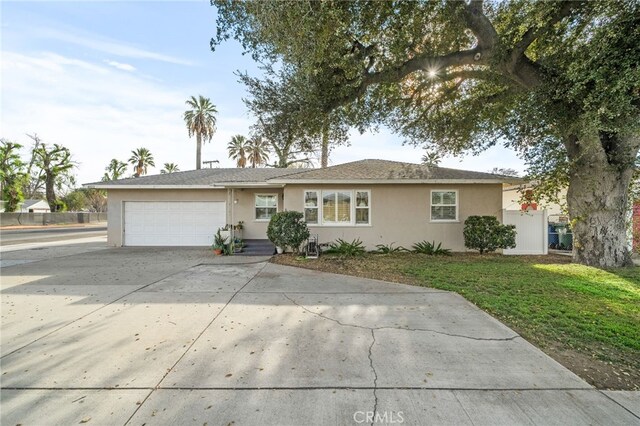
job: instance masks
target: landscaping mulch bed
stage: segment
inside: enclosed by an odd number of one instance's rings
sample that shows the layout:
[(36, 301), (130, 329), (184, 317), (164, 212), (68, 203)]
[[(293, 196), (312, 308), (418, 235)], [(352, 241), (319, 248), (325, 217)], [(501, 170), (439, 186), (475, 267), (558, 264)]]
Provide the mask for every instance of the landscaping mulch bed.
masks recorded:
[(640, 390), (640, 281), (640, 268), (624, 268), (608, 271), (572, 264), (570, 257), (559, 255), (537, 256), (513, 256), (466, 254), (437, 257), (411, 253), (381, 254), (367, 254), (355, 257), (343, 257), (325, 254), (318, 259), (306, 259), (288, 254), (272, 257), (272, 263), (412, 285), (437, 288), (456, 292), (500, 320), (547, 354), (598, 389)]

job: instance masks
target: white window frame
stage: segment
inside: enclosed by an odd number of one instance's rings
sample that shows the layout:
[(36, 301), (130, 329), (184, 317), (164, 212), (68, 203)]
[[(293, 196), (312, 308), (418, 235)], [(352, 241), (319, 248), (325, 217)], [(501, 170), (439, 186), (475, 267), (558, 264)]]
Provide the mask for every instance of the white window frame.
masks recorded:
[[(360, 190), (355, 188), (353, 196), (354, 201), (353, 216), (354, 226), (362, 227), (371, 226), (371, 190), (365, 189)], [(366, 207), (359, 207), (355, 204), (357, 201), (357, 192), (367, 193), (368, 204), (366, 208), (368, 211), (368, 223), (357, 223), (356, 213), (356, 209), (361, 208), (359, 209), (363, 209)]]
[[(303, 192), (303, 220), (305, 217), (305, 211), (307, 208), (311, 209), (315, 208), (317, 211), (317, 222), (313, 223), (309, 222), (308, 224), (311, 226), (320, 226), (322, 222), (322, 190), (316, 189), (305, 189)], [(317, 203), (316, 207), (306, 207), (306, 194), (309, 192), (315, 192), (317, 199)]]
[(276, 193), (255, 193), (254, 196), (254, 221), (257, 222), (269, 222), (271, 218), (267, 219), (259, 219), (257, 218), (256, 209), (259, 208), (266, 208), (264, 207), (258, 206), (256, 205), (257, 197), (260, 196), (271, 196), (275, 197), (276, 201), (276, 214), (279, 210), (279, 195)]
[[(318, 212), (318, 219), (317, 223), (309, 223), (308, 226), (337, 227), (370, 227), (372, 222), (371, 213), (372, 215), (372, 194), (370, 189), (339, 189), (328, 188), (324, 189), (304, 189), (302, 193), (302, 203), (303, 213), (304, 215), (305, 203), (306, 193), (311, 192), (316, 192), (318, 199), (318, 204), (317, 208)], [(325, 222), (323, 214), (323, 205), (324, 193), (327, 192), (340, 192), (349, 193), (351, 201), (350, 212), (350, 216), (351, 220), (348, 222)], [(368, 195), (368, 205), (367, 209), (369, 210), (368, 223), (356, 224), (356, 198), (357, 192), (366, 192)]]
[[(429, 214), (430, 222), (441, 223), (454, 223), (459, 222), (459, 191), (456, 189), (433, 189), (430, 191), (429, 204)], [(434, 219), (432, 215), (432, 208), (435, 206), (444, 206), (446, 207), (455, 206), (456, 215), (455, 219)], [(433, 192), (454, 192), (455, 196), (456, 204), (433, 204)]]

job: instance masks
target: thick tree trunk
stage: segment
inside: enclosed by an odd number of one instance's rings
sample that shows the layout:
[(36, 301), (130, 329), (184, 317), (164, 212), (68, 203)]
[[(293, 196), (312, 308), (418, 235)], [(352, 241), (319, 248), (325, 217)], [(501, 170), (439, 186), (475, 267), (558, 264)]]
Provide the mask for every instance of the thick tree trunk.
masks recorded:
[(46, 196), (47, 202), (49, 205), (51, 212), (55, 212), (57, 207), (56, 202), (56, 198), (54, 188), (55, 180), (53, 175), (47, 174), (45, 182)]
[[(628, 193), (633, 171), (633, 161), (629, 161), (637, 152), (637, 147), (625, 153), (626, 161), (618, 161), (602, 147), (603, 143), (599, 140), (583, 141), (573, 142), (573, 149), (569, 149), (569, 156), (572, 162), (569, 172), (569, 184), (567, 199), (574, 239), (573, 260), (578, 263), (599, 267), (618, 267), (632, 265), (627, 238), (627, 223)], [(616, 155), (621, 153), (613, 151)]]
[(202, 142), (200, 132), (196, 134), (197, 143), (196, 162), (196, 170), (200, 170), (201, 168), (201, 150)]
[(322, 135), (321, 158), (321, 168), (325, 168), (328, 167), (329, 149), (329, 132), (328, 119), (325, 117), (323, 124)]

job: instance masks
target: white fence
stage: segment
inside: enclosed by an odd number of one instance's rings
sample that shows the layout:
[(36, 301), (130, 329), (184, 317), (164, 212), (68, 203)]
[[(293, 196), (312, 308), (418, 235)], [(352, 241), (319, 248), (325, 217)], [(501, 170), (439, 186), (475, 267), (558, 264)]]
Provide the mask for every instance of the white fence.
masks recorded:
[(546, 210), (531, 211), (503, 210), (503, 223), (516, 226), (517, 235), (516, 236), (516, 247), (513, 249), (506, 249), (503, 253), (507, 255), (525, 255), (548, 254), (548, 216)]

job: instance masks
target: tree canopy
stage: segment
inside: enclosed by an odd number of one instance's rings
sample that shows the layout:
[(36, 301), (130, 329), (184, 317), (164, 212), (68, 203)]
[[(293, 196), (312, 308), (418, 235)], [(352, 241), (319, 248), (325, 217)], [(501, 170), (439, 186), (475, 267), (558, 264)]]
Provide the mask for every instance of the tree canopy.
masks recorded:
[(506, 1), (352, 1), (242, 2), (212, 1), (218, 9), (217, 32), (211, 47), (233, 37), (261, 63), (283, 64), (296, 79), (306, 80), (303, 102), (317, 110), (339, 115), (343, 121), (362, 130), (384, 124), (410, 142), (427, 145), (444, 154), (478, 152), (499, 143), (517, 150), (529, 164), (529, 174), (541, 182), (547, 192), (569, 185), (568, 202), (576, 241), (573, 258), (579, 262), (603, 266), (617, 266), (631, 263), (626, 242), (626, 209), (629, 188), (640, 145), (640, 3), (631, 1), (573, 1), (539, 2), (522, 0)]

